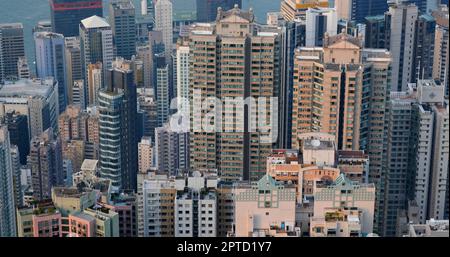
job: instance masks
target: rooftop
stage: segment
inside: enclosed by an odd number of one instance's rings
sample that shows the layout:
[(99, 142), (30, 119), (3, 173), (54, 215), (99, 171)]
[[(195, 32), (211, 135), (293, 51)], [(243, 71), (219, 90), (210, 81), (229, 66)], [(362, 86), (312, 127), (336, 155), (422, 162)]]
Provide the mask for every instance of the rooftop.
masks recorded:
[(85, 159), (82, 164), (81, 169), (82, 170), (95, 170), (97, 168), (98, 160)]
[(22, 79), (15, 81), (7, 81), (2, 85), (0, 85), (0, 98), (4, 97), (8, 97), (10, 98), (14, 97), (19, 98), (24, 98), (40, 96), (41, 97), (48, 97), (52, 93), (53, 89), (53, 78), (48, 78), (46, 79)]
[(316, 139), (307, 139), (304, 142), (304, 146), (302, 147), (306, 150), (334, 150), (334, 142), (332, 141), (327, 141)]
[(56, 33), (52, 32), (44, 31), (42, 32), (35, 32), (34, 35), (35, 38), (41, 38), (39, 39), (46, 38), (58, 38), (64, 40), (64, 36), (61, 34)]
[(23, 29), (23, 24), (21, 23), (4, 23), (0, 24), (0, 29)]
[(217, 19), (215, 20), (221, 20), (231, 16), (235, 15), (246, 20), (251, 23), (252, 22), (253, 22), (255, 17), (253, 13), (253, 11), (250, 7), (250, 10), (247, 12), (240, 9), (237, 4), (232, 9), (225, 11), (220, 7), (218, 9)]
[(82, 20), (81, 22), (85, 29), (86, 28), (88, 29), (93, 28), (105, 28), (110, 27), (109, 23), (103, 18), (95, 15), (88, 18)]

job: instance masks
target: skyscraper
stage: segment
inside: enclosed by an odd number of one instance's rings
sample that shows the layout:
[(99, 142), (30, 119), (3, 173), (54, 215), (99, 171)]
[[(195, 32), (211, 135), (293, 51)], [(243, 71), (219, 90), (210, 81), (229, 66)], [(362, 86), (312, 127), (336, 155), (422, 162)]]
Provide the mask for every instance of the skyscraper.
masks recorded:
[(37, 75), (40, 78), (52, 77), (57, 80), (58, 84), (59, 109), (60, 113), (64, 111), (67, 105), (66, 74), (65, 45), (65, 40), (63, 35), (50, 32), (36, 32), (34, 35), (36, 59)]
[(155, 84), (154, 82), (156, 93), (157, 114), (158, 118), (158, 126), (162, 126), (167, 121), (169, 117), (170, 105), (170, 75), (169, 66), (166, 62), (166, 59), (164, 55), (156, 55), (155, 58), (155, 68), (154, 72), (155, 76)]
[(450, 53), (449, 46), (449, 16), (448, 7), (442, 4), (439, 9), (432, 13), (436, 21), (436, 24), (434, 46), (433, 78), (438, 79), (444, 84), (445, 90), (445, 95), (449, 97), (449, 59)]
[(122, 172), (122, 156), (121, 147), (123, 143), (121, 141), (123, 137), (122, 136), (121, 129), (123, 121), (123, 102), (124, 94), (119, 91), (112, 91), (105, 89), (101, 89), (98, 94), (99, 110), (99, 140), (100, 144), (99, 153), (99, 164), (100, 176), (111, 180), (112, 186), (119, 188), (123, 185)]
[(74, 81), (80, 80), (84, 78), (82, 62), (81, 50), (80, 45), (80, 41), (79, 37), (65, 37), (65, 43), (66, 77), (67, 102), (68, 105), (73, 104), (73, 91)]
[(176, 176), (181, 174), (185, 171), (189, 170), (189, 137), (188, 133), (180, 133), (176, 131), (171, 130), (170, 126), (167, 122), (163, 127), (159, 127), (155, 129), (155, 144), (154, 148), (155, 162), (155, 167), (157, 168), (158, 172), (162, 172), (166, 173), (170, 176)]
[(29, 153), (30, 146), (29, 145), (30, 140), (29, 131), (28, 121), (27, 116), (19, 113), (13, 110), (8, 112), (7, 112), (4, 118), (4, 123), (8, 127), (10, 139), (10, 143), (18, 147), (18, 151), (20, 155), (20, 164), (25, 165), (26, 163), (27, 156)]
[[(299, 48), (296, 52), (296, 58), (294, 62), (294, 89), (292, 127), (292, 148), (298, 148), (298, 136), (303, 133), (312, 132), (325, 132), (335, 136), (339, 150), (359, 150), (360, 144), (360, 125), (362, 96), (363, 66), (361, 62), (361, 50), (362, 46), (360, 40), (345, 33), (342, 33), (332, 37), (325, 36), (323, 48)], [(316, 86), (317, 82), (321, 86)]]
[(164, 44), (165, 50), (165, 55), (167, 63), (170, 63), (170, 57), (172, 53), (173, 47), (173, 14), (172, 5), (171, 1), (167, 0), (158, 0), (155, 5), (155, 26), (154, 30), (162, 32), (162, 40)]
[(147, 16), (147, 15), (153, 18), (154, 16), (154, 5), (153, 0), (141, 0), (141, 12), (142, 16)]
[(296, 48), (305, 46), (306, 40), (305, 36), (306, 34), (306, 21), (287, 21), (282, 28), (282, 36), (281, 57), (283, 61), (281, 63), (281, 80), (279, 96), (280, 97), (279, 126), (279, 135), (278, 142), (279, 140), (278, 148), (283, 149), (291, 149), (292, 129), (292, 113), (294, 72), (294, 61), (295, 57), (294, 53)]
[(97, 62), (88, 65), (87, 76), (86, 82), (87, 80), (86, 104), (87, 106), (96, 105), (98, 104), (98, 93), (101, 88), (103, 88), (103, 84), (104, 80), (102, 63), (101, 62)]
[(389, 11), (385, 14), (386, 44), (386, 48), (392, 53), (392, 89), (398, 91), (406, 90), (411, 77), (415, 72), (413, 65), (414, 57), (415, 28), (418, 17), (418, 9), (416, 5), (400, 1), (394, 1), (389, 3)]
[(196, 0), (197, 21), (200, 22), (212, 22), (216, 20), (217, 14), (217, 10), (219, 7), (223, 9), (222, 10), (226, 11), (232, 9), (236, 4), (240, 8), (242, 8), (242, 0)]
[(0, 237), (16, 237), (16, 228), (15, 209), (14, 198), (13, 175), (13, 165), (11, 157), (11, 148), (9, 140), (9, 135), (8, 130), (6, 126), (0, 126), (0, 176), (2, 183), (0, 191)]
[(15, 205), (18, 208), (24, 205), (22, 187), (21, 180), (21, 169), (19, 150), (17, 146), (15, 145), (11, 145), (11, 151), (12, 169), (14, 197), (14, 201)]
[(371, 16), (365, 17), (364, 21), (365, 27), (366, 25), (365, 40), (365, 47), (368, 48), (376, 48), (381, 49), (386, 48), (386, 42), (385, 44), (386, 37), (385, 32), (386, 34), (385, 23), (385, 18), (384, 13), (383, 15)]
[(99, 118), (97, 110), (88, 108), (86, 111), (79, 106), (71, 105), (66, 110), (66, 111), (59, 116), (58, 123), (59, 134), (62, 142), (63, 148), (72, 141), (83, 141), (83, 154), (86, 159), (98, 159), (99, 143)]
[(382, 208), (384, 213), (383, 225), (379, 233), (386, 236), (392, 236), (396, 234), (398, 215), (401, 210), (405, 210), (410, 206), (417, 206), (417, 220), (422, 223), (431, 218), (438, 219), (443, 219), (445, 212), (446, 185), (448, 177), (448, 139), (444, 134), (448, 133), (448, 106), (444, 101), (444, 87), (431, 80), (419, 80), (417, 84), (410, 84), (407, 92), (392, 92), (389, 109), (386, 153), (387, 157), (384, 164), (385, 176), (384, 204)]
[(337, 17), (335, 9), (331, 8), (309, 8), (306, 12), (306, 47), (321, 46), (323, 45), (324, 35), (327, 32), (329, 36), (333, 36), (337, 34)]
[(110, 23), (112, 29), (115, 49), (115, 56), (121, 57), (127, 59), (131, 59), (132, 56), (136, 54), (136, 22), (135, 7), (131, 1), (126, 1), (122, 0), (122, 1), (111, 2), (110, 5), (109, 15)]
[[(189, 37), (190, 59), (190, 115), (191, 128), (190, 133), (191, 169), (204, 171), (209, 170), (217, 170), (222, 179), (230, 181), (245, 180), (256, 180), (265, 174), (265, 158), (270, 153), (272, 146), (271, 137), (276, 136), (278, 121), (274, 120), (270, 114), (275, 111), (268, 106), (277, 104), (271, 101), (271, 97), (278, 96), (281, 69), (279, 61), (280, 36), (279, 31), (264, 31), (263, 27), (259, 28), (254, 22), (254, 16), (252, 11), (246, 12), (236, 8), (226, 11), (220, 11), (215, 24), (206, 24), (193, 28)], [(243, 127), (251, 118), (245, 110), (243, 102), (248, 97), (265, 101), (266, 109), (257, 111), (255, 105), (251, 106), (253, 113), (259, 113), (260, 123), (264, 115), (266, 123), (261, 127), (254, 129)], [(198, 109), (207, 97), (220, 97), (223, 102), (226, 98), (237, 99), (231, 103), (234, 107), (221, 109), (214, 103), (214, 108), (208, 107), (203, 110)], [(214, 120), (208, 122), (211, 126), (212, 132), (201, 128), (202, 120), (209, 120), (207, 112), (212, 112)]]
[(138, 98), (139, 111), (143, 112), (144, 118), (144, 122), (143, 126), (144, 128), (143, 135), (146, 136), (151, 137), (154, 142), (155, 134), (155, 128), (158, 127), (158, 119), (157, 104), (153, 96), (148, 94), (143, 93), (145, 94), (141, 94)]
[(113, 37), (111, 27), (105, 19), (97, 16), (92, 16), (81, 21), (80, 28), (81, 53), (82, 57), (83, 71), (86, 78), (89, 76), (87, 75), (88, 69), (88, 65), (93, 63), (102, 62), (103, 70), (104, 75), (107, 71), (112, 68), (112, 63), (114, 54), (113, 47)]
[(153, 151), (154, 153), (153, 148), (152, 141), (151, 137), (142, 137), (141, 141), (138, 144), (138, 159), (139, 165), (138, 163), (139, 169), (139, 173), (145, 174), (151, 167), (153, 167), (153, 155), (154, 157)]
[(435, 32), (436, 22), (433, 16), (429, 14), (421, 14), (416, 21), (415, 32), (414, 55), (413, 64), (412, 66), (414, 70), (411, 75), (410, 81), (414, 83), (419, 79), (432, 79), (432, 74), (434, 51)]
[(181, 102), (184, 100), (188, 101), (189, 97), (189, 46), (181, 45), (177, 45), (176, 61), (177, 89), (177, 95), (176, 95), (178, 102), (178, 111), (188, 114), (189, 110), (188, 102)]
[(20, 23), (13, 23), (9, 24), (0, 24), (0, 84), (5, 80), (13, 79), (18, 77), (18, 69), (17, 64), (19, 58), (25, 56), (24, 40), (24, 36), (23, 25)]
[(381, 208), (384, 204), (384, 200), (382, 196), (384, 192), (385, 182), (383, 174), (383, 162), (386, 157), (386, 143), (385, 136), (387, 132), (387, 123), (386, 118), (388, 114), (388, 105), (390, 97), (391, 83), (391, 53), (385, 49), (362, 49), (362, 62), (364, 65), (363, 96), (363, 100), (361, 106), (360, 149), (364, 151), (370, 157), (368, 177), (369, 183), (375, 184), (376, 191), (375, 214), (375, 218), (374, 229), (378, 228), (377, 222), (383, 219)]
[(40, 135), (33, 138), (30, 144), (30, 153), (28, 157), (27, 164), (31, 167), (33, 196), (37, 200), (51, 199), (51, 189), (55, 186), (62, 186), (64, 183), (62, 151), (60, 139), (53, 134), (53, 130), (50, 128), (45, 131)]
[(102, 177), (111, 179), (113, 186), (119, 189), (129, 189), (136, 190), (136, 179), (138, 167), (138, 153), (137, 122), (137, 103), (136, 86), (133, 79), (133, 72), (131, 69), (131, 62), (122, 59), (118, 59), (113, 68), (109, 70), (106, 77), (107, 87), (100, 90), (98, 97), (100, 117), (99, 122), (100, 148), (100, 173)]
[(100, 0), (50, 0), (50, 8), (52, 28), (53, 32), (57, 33), (62, 34), (66, 37), (79, 36), (79, 25), (82, 20), (91, 16), (95, 15), (99, 16), (103, 16), (102, 1)]

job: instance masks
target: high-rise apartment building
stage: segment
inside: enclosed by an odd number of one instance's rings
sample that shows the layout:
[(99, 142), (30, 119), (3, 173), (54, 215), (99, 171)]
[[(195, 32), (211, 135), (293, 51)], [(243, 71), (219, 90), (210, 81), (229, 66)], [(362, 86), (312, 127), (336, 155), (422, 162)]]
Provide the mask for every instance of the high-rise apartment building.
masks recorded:
[(389, 11), (385, 13), (386, 45), (385, 47), (391, 52), (392, 62), (392, 90), (401, 91), (407, 90), (407, 86), (413, 74), (417, 74), (413, 66), (415, 42), (415, 29), (418, 16), (418, 9), (416, 5), (407, 2), (397, 1), (393, 1), (389, 3)]
[[(278, 31), (265, 31), (254, 23), (254, 15), (252, 11), (246, 12), (236, 8), (226, 11), (220, 11), (215, 24), (206, 24), (193, 28), (189, 35), (190, 61), (190, 122), (191, 126), (190, 135), (191, 169), (203, 171), (217, 170), (222, 179), (230, 181), (247, 180), (257, 180), (265, 174), (265, 158), (269, 154), (278, 134), (276, 130), (278, 123), (271, 115), (274, 110), (268, 106), (277, 104), (270, 98), (278, 95), (280, 79), (280, 35)], [(255, 117), (251, 117), (246, 113), (243, 101), (250, 96), (256, 101), (265, 101), (266, 107), (265, 111), (257, 110), (255, 104), (248, 108), (251, 112), (258, 113), (260, 120), (258, 128), (254, 129), (244, 126), (252, 118), (253, 125), (257, 124)], [(219, 97), (224, 103), (228, 99), (235, 99), (225, 104), (234, 106), (221, 109), (215, 104), (215, 108), (204, 106), (203, 110), (198, 109), (208, 97)], [(211, 128), (201, 129), (202, 120), (211, 124)], [(208, 119), (208, 112), (214, 115)], [(263, 115), (266, 123), (261, 122)]]
[(283, 149), (291, 149), (292, 129), (292, 113), (294, 72), (294, 61), (295, 57), (294, 52), (296, 48), (305, 46), (306, 40), (306, 22), (302, 20), (297, 20), (285, 22), (282, 28), (282, 38), (281, 56), (282, 60), (281, 67), (281, 80), (279, 96), (279, 128), (278, 126), (279, 134), (278, 143), (277, 147)]
[(53, 77), (58, 83), (59, 109), (60, 113), (64, 111), (67, 104), (66, 75), (65, 44), (65, 40), (63, 35), (50, 32), (38, 32), (34, 34), (36, 59), (37, 75), (40, 78)]
[(430, 218), (442, 219), (445, 215), (446, 187), (448, 176), (448, 138), (444, 135), (448, 133), (448, 106), (444, 101), (444, 87), (432, 80), (419, 80), (417, 84), (409, 84), (408, 92), (392, 92), (391, 97), (388, 120), (387, 149), (385, 164), (384, 217), (380, 232), (383, 235), (391, 236), (396, 234), (398, 214), (401, 210), (406, 210), (412, 201), (418, 207), (417, 218), (420, 223)]
[(176, 74), (177, 78), (176, 81), (177, 93), (176, 98), (177, 96), (178, 112), (185, 113), (187, 116), (189, 112), (189, 103), (186, 101), (189, 101), (189, 55), (190, 49), (189, 51), (189, 46), (185, 45), (177, 45), (176, 60)]
[(173, 47), (173, 11), (172, 2), (168, 0), (158, 0), (155, 4), (155, 25), (154, 30), (162, 32), (162, 37), (164, 45), (165, 51), (164, 51), (167, 63), (170, 63), (170, 57), (172, 53)]
[(386, 48), (386, 44), (385, 40), (386, 40), (385, 18), (384, 14), (382, 15), (372, 16), (368, 16), (364, 18), (365, 30), (365, 48), (371, 48), (382, 49)]
[(150, 44), (143, 44), (145, 45), (141, 45), (137, 46), (136, 53), (137, 59), (141, 60), (143, 63), (143, 74), (144, 72), (143, 79), (143, 87), (146, 89), (150, 89), (152, 85), (151, 75), (152, 73), (152, 61), (153, 57), (152, 54), (152, 50)]
[(142, 111), (144, 116), (144, 130), (143, 135), (146, 136), (151, 137), (153, 141), (155, 137), (155, 130), (158, 126), (158, 119), (157, 104), (153, 96), (147, 93), (147, 92), (143, 92), (145, 93), (139, 95), (138, 100), (138, 107), (139, 111)]
[(99, 16), (103, 16), (102, 1), (100, 0), (50, 0), (50, 11), (51, 17), (52, 31), (56, 33), (62, 34), (66, 37), (71, 37), (79, 35), (79, 25), (82, 20), (89, 17), (95, 15)]
[(153, 166), (154, 152), (151, 137), (142, 137), (141, 141), (138, 144), (138, 161), (139, 173), (145, 173)]
[(73, 93), (74, 81), (81, 80), (84, 78), (82, 63), (82, 58), (81, 54), (80, 41), (79, 37), (65, 37), (65, 57), (66, 65), (65, 63), (66, 71), (66, 80), (67, 100), (67, 104), (69, 105), (73, 104)]
[(51, 190), (53, 186), (63, 185), (64, 181), (63, 170), (62, 150), (61, 145), (60, 138), (55, 136), (51, 128), (45, 131), (39, 136), (33, 138), (30, 144), (30, 153), (28, 157), (27, 164), (31, 167), (33, 195), (36, 200), (43, 200), (51, 198)]
[[(381, 206), (385, 203), (382, 195), (384, 192), (383, 162), (386, 157), (386, 142), (388, 105), (390, 99), (391, 83), (391, 53), (384, 49), (364, 49), (362, 52), (362, 60), (364, 67), (365, 78), (363, 82), (363, 100), (361, 118), (360, 149), (364, 151), (369, 157), (369, 161), (368, 183), (375, 183), (376, 193), (376, 207), (375, 220), (382, 220)], [(377, 228), (377, 222), (374, 227)]]
[(6, 80), (17, 79), (18, 77), (18, 69), (17, 64), (19, 58), (25, 56), (24, 35), (24, 29), (22, 23), (10, 23), (8, 24), (0, 24), (0, 84)]
[(111, 27), (113, 34), (114, 43), (115, 49), (115, 56), (121, 57), (127, 59), (131, 59), (132, 56), (136, 54), (136, 21), (135, 8), (132, 2), (128, 0), (128, 1), (121, 0), (119, 1), (111, 2), (109, 8), (109, 16)]
[(431, 79), (433, 70), (434, 47), (436, 22), (433, 16), (429, 14), (421, 14), (418, 18), (416, 22), (415, 31), (415, 37), (413, 66), (413, 71), (411, 75), (410, 81), (414, 83), (419, 79)]
[(208, 176), (208, 174), (202, 174), (199, 172), (193, 172), (190, 176), (182, 177), (176, 179), (176, 184), (177, 194), (174, 200), (174, 228), (176, 237), (217, 237), (217, 197), (216, 193), (217, 181), (217, 176)]
[(433, 78), (440, 80), (445, 87), (445, 95), (449, 97), (449, 57), (450, 53), (449, 48), (449, 17), (448, 6), (444, 5), (441, 5), (438, 10), (434, 11), (432, 14), (436, 21), (435, 36), (434, 43), (433, 74)]
[(164, 172), (171, 176), (176, 176), (189, 169), (189, 133), (183, 132), (173, 131), (171, 128), (169, 123), (165, 123), (163, 127), (159, 127), (155, 129), (155, 146), (154, 150), (155, 160), (155, 166), (160, 173)]
[(153, 18), (154, 16), (154, 5), (153, 0), (141, 0), (141, 12), (142, 16), (149, 16)]
[(113, 56), (114, 56), (113, 41), (113, 35), (111, 27), (105, 19), (98, 16), (92, 16), (82, 20), (80, 26), (80, 38), (81, 52), (83, 68), (83, 72), (86, 78), (88, 78), (87, 71), (88, 73), (88, 65), (93, 63), (102, 62), (103, 74), (106, 74), (107, 71), (112, 68)]
[(170, 69), (169, 65), (166, 61), (166, 57), (161, 54), (156, 56), (155, 55), (154, 66), (154, 73), (156, 97), (158, 124), (158, 126), (161, 126), (168, 121), (170, 112), (170, 99), (171, 101), (170, 94)]
[(75, 105), (79, 106), (84, 109), (86, 108), (86, 104), (85, 99), (86, 99), (85, 94), (86, 88), (85, 90), (85, 85), (84, 80), (75, 80), (73, 84), (72, 91), (72, 104)]
[(14, 200), (14, 201), (16, 208), (20, 207), (24, 205), (23, 194), (22, 190), (21, 177), (21, 168), (20, 159), (19, 148), (15, 145), (11, 145), (11, 153), (12, 167), (13, 175), (12, 173), (13, 178)]
[[(87, 108), (87, 110), (83, 110), (79, 107), (81, 106), (69, 105), (65, 112), (60, 115), (58, 121), (59, 125), (58, 127), (63, 147), (63, 148), (72, 141), (79, 141), (83, 142), (83, 146), (82, 151), (85, 159), (98, 159), (99, 143), (99, 115), (96, 109)], [(75, 170), (77, 173), (79, 170)]]
[[(330, 37), (325, 36), (323, 48), (299, 48), (296, 52), (296, 58), (294, 62), (294, 88), (292, 120), (292, 148), (298, 148), (298, 135), (309, 132), (324, 132), (334, 135), (339, 150), (359, 150), (360, 144), (361, 107), (363, 95), (362, 88), (364, 70), (361, 61), (361, 41), (345, 33)], [(320, 86), (315, 85), (318, 81)]]
[(138, 237), (172, 237), (175, 235), (174, 228), (174, 203), (177, 191), (175, 187), (175, 182), (173, 179), (169, 179), (167, 175), (160, 175), (153, 172), (142, 174), (138, 174)]
[(97, 62), (93, 64), (90, 64), (86, 67), (88, 68), (87, 73), (87, 91), (86, 98), (87, 102), (86, 104), (87, 106), (98, 105), (98, 93), (101, 88), (103, 88), (104, 79), (103, 72), (103, 66), (101, 62)]
[(13, 174), (14, 173), (11, 153), (11, 148), (8, 129), (6, 126), (0, 125), (0, 177), (2, 182), (2, 186), (0, 190), (0, 237), (16, 237), (15, 201), (14, 195)]

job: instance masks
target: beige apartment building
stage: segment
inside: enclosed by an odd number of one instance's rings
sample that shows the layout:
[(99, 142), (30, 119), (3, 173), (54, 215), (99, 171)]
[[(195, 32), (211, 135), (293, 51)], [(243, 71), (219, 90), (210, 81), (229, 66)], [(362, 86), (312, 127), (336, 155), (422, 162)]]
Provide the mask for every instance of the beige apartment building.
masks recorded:
[(366, 182), (367, 173), (369, 168), (368, 157), (361, 151), (337, 151), (333, 135), (322, 133), (305, 133), (300, 136), (300, 150), (273, 150), (271, 155), (267, 159), (267, 174), (279, 181), (295, 184), (297, 188), (297, 203), (303, 203), (307, 201), (306, 199), (314, 196), (315, 185), (321, 181), (335, 181), (340, 174), (344, 174), (353, 181), (361, 182)]
[(354, 181), (349, 180), (343, 173), (332, 184), (326, 183), (321, 183), (316, 185), (314, 197), (314, 207), (313, 216), (310, 220), (310, 236), (314, 237), (319, 236), (334, 236), (341, 237), (356, 236), (354, 237), (367, 236), (373, 232), (373, 224), (375, 200), (375, 188), (373, 184), (360, 184)]
[(234, 219), (234, 230), (232, 235), (238, 237), (264, 237), (268, 236), (273, 237), (300, 236), (299, 228), (295, 227), (296, 199), (295, 186), (284, 185), (274, 179), (270, 176), (266, 175), (257, 182), (251, 184), (247, 183), (237, 183), (234, 187), (233, 191), (235, 198), (234, 208), (235, 212)]
[(87, 90), (87, 100), (86, 106), (97, 105), (98, 103), (97, 99), (98, 97), (98, 92), (103, 86), (103, 79), (104, 81), (102, 63), (100, 62), (96, 62), (98, 63), (88, 64), (87, 69)]
[(143, 137), (139, 143), (138, 144), (138, 163), (139, 173), (144, 173), (148, 171), (152, 166), (153, 168), (153, 147), (151, 137)]
[[(80, 107), (75, 105), (69, 105), (64, 113), (59, 116), (58, 123), (58, 127), (63, 146), (63, 152), (69, 154), (70, 148), (81, 155), (80, 160), (75, 162), (80, 164), (76, 166), (78, 170), (74, 170), (74, 172), (78, 172), (84, 158), (89, 159), (97, 159), (98, 157), (99, 137), (98, 114), (95, 108), (89, 108), (85, 111), (82, 111)], [(74, 163), (74, 160), (70, 160)]]
[(360, 40), (344, 33), (330, 37), (325, 35), (323, 48), (300, 48), (296, 50), (294, 64), (294, 81), (292, 126), (292, 140), (293, 148), (298, 148), (298, 136), (303, 133), (312, 132), (322, 132), (334, 135), (338, 149), (351, 150), (359, 150), (359, 142), (363, 73), (363, 66), (360, 62), (362, 45)]
[[(256, 181), (265, 174), (265, 161), (272, 148), (272, 142), (266, 142), (260, 138), (272, 136), (267, 130), (271, 112), (268, 97), (276, 96), (276, 91), (278, 87), (280, 68), (278, 55), (280, 35), (277, 31), (269, 31), (254, 23), (254, 15), (252, 11), (245, 12), (236, 7), (227, 11), (219, 10), (216, 23), (193, 25), (189, 36), (190, 66), (190, 92), (191, 134), (190, 132), (191, 169), (202, 171), (217, 170), (222, 179), (228, 181), (237, 181), (241, 179)], [(256, 114), (257, 109), (255, 104), (250, 107), (251, 112), (244, 112), (244, 105), (241, 101), (248, 97), (260, 98), (266, 100), (265, 116), (268, 122), (254, 130), (250, 130), (243, 125), (251, 118), (250, 113)], [(205, 108), (201, 111), (197, 109), (207, 97), (217, 97), (224, 103), (228, 98), (234, 106), (223, 108)], [(214, 117), (210, 123), (217, 130), (213, 131), (203, 130), (201, 126), (211, 114), (207, 112), (212, 112)], [(257, 124), (255, 118), (253, 124)]]

